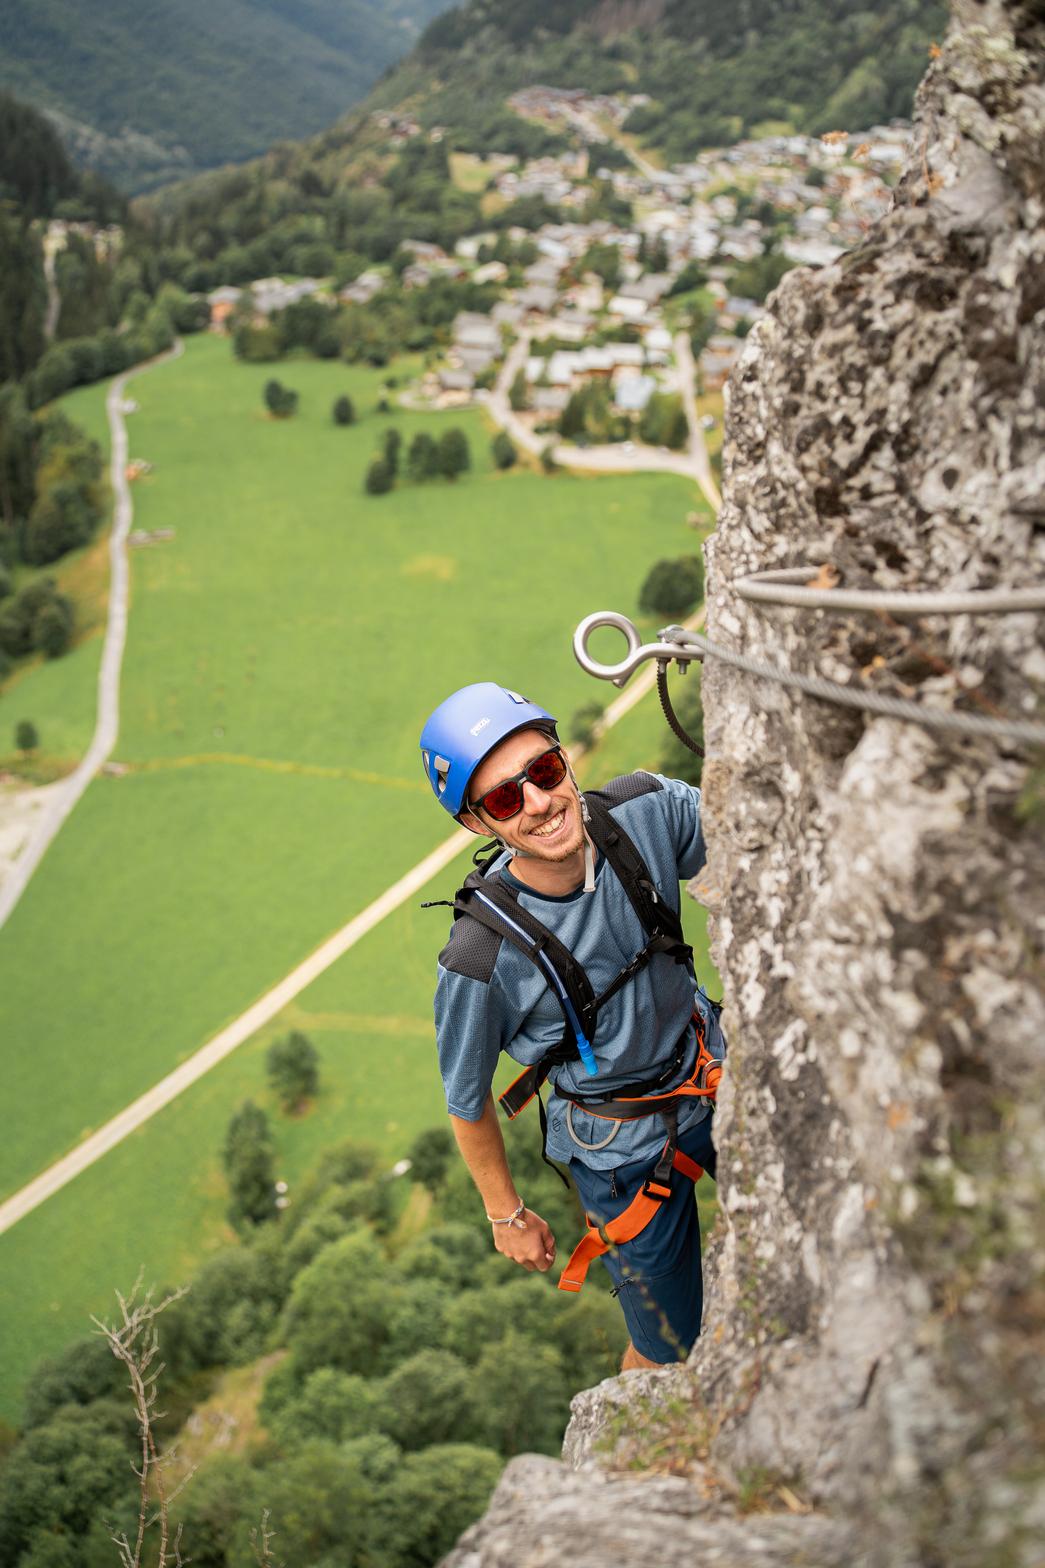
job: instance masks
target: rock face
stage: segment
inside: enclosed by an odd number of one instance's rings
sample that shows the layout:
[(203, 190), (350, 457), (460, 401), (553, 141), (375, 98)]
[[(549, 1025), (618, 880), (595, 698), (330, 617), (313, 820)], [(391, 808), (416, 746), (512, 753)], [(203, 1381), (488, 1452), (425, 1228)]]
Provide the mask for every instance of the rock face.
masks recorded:
[[(709, 661), (704, 678), (706, 870), (694, 892), (712, 908), (731, 1057), (716, 1119), (723, 1217), (706, 1259), (706, 1327), (688, 1365), (662, 1374), (629, 1374), (578, 1398), (562, 1465), (525, 1459), (511, 1464), (489, 1511), (449, 1560), (457, 1568), (529, 1567), (580, 1556), (580, 1562), (1029, 1566), (1040, 1561), (1045, 1528), (1045, 838), (1042, 763), (1021, 744), (964, 737), (828, 705)], [(1045, 615), (938, 616), (912, 621), (751, 606), (730, 591), (734, 577), (775, 566), (829, 564), (848, 588), (961, 589), (1045, 584), (1045, 7), (959, 0), (948, 36), (919, 93), (914, 151), (889, 214), (836, 266), (789, 274), (748, 344), (730, 390), (724, 508), (709, 553), (709, 636), (756, 659), (946, 708), (1027, 718), (1045, 713)]]

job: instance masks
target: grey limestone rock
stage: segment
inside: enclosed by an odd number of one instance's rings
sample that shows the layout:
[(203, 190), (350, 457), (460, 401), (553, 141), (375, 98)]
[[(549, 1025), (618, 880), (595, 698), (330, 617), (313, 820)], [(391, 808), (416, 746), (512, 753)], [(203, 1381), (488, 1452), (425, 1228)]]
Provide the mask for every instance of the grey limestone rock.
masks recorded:
[[(705, 674), (704, 822), (710, 860), (694, 891), (709, 906), (731, 1050), (716, 1118), (722, 1217), (706, 1257), (705, 1328), (687, 1367), (615, 1380), (576, 1399), (562, 1466), (529, 1458), (512, 1462), (490, 1509), (450, 1560), (456, 1568), (530, 1568), (553, 1561), (702, 1564), (866, 1563), (869, 1568), (1032, 1568), (1045, 1537), (1045, 790), (1042, 760), (1015, 743), (963, 737), (832, 706), (709, 661)], [(1045, 616), (969, 615), (903, 620), (747, 605), (729, 587), (744, 572), (811, 563), (831, 568), (846, 586), (912, 591), (1045, 584), (1045, 11), (1040, 3), (956, 0), (950, 30), (919, 91), (913, 151), (888, 214), (836, 265), (788, 274), (747, 343), (729, 389), (723, 512), (707, 553), (710, 638), (763, 661), (951, 709), (1040, 718), (1045, 710)]]

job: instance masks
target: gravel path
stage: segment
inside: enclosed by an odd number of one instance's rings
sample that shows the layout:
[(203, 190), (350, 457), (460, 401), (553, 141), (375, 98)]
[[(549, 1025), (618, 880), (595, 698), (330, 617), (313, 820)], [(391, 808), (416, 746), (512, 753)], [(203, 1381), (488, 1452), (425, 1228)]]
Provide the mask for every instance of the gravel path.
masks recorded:
[(119, 724), (119, 681), (126, 636), (129, 573), (126, 543), (134, 513), (126, 473), (128, 444), (122, 408), (126, 383), (133, 377), (180, 356), (184, 348), (180, 342), (168, 353), (124, 373), (112, 382), (106, 404), (111, 436), (111, 478), (114, 506), (110, 545), (111, 577), (107, 625), (98, 685), (98, 706), (96, 728), (86, 754), (72, 774), (38, 792), (41, 798), (31, 804), (19, 796), (24, 831), (17, 834), (13, 857), (0, 867), (0, 929), (6, 922), (55, 836), (97, 772), (110, 755), (116, 743)]
[[(0, 1235), (107, 1153), (257, 1032), (383, 919), (424, 888), (428, 882), (474, 840), (473, 835), (460, 828), (316, 950), (279, 983), (173, 1071), (0, 1206)], [(655, 675), (652, 667), (630, 680), (628, 689), (610, 703), (603, 714), (602, 729), (609, 729), (630, 711), (654, 684)], [(703, 619), (703, 610), (684, 625), (696, 627)], [(572, 748), (576, 759), (581, 748)]]

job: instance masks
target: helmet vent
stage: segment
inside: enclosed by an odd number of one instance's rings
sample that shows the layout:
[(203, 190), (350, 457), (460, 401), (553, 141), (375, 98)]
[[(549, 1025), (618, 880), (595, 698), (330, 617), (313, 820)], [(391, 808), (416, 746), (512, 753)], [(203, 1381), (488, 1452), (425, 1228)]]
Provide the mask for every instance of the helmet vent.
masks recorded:
[(447, 760), (437, 755), (434, 760), (434, 764), (437, 776), (436, 786), (438, 792), (441, 796), (446, 790), (451, 763)]

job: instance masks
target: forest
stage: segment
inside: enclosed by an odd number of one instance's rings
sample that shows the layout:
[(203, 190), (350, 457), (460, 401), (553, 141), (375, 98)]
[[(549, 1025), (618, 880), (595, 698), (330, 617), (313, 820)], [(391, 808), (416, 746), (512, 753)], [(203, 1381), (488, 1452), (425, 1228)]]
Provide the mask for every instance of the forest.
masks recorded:
[[(170, 1505), (172, 1529), (182, 1528), (181, 1552), (199, 1568), (249, 1568), (263, 1520), (273, 1536), (273, 1560), (313, 1568), (431, 1568), (484, 1507), (506, 1459), (521, 1451), (558, 1452), (572, 1394), (614, 1373), (624, 1345), (623, 1321), (601, 1280), (593, 1277), (580, 1298), (558, 1292), (549, 1276), (523, 1274), (494, 1252), (469, 1179), (444, 1128), (419, 1134), (410, 1151), (410, 1175), (397, 1178), (365, 1145), (350, 1142), (328, 1149), (288, 1206), (279, 1208), (265, 1113), (246, 1101), (229, 1123), (224, 1150), (232, 1219), (242, 1239), (205, 1261), (185, 1294), (160, 1286), (151, 1293), (142, 1346), (155, 1328), (162, 1367), (153, 1435), (189, 1456), (167, 1466), (166, 1490), (186, 1484)], [(22, 1429), (0, 1474), (0, 1559), (11, 1568), (101, 1568), (118, 1560), (112, 1536), (138, 1528), (138, 1482), (132, 1467), (142, 1439), (125, 1367), (95, 1330), (37, 1368), (26, 1389)], [(512, 1139), (512, 1165), (530, 1200), (567, 1246), (582, 1226), (575, 1200), (542, 1163), (533, 1127)], [(237, 1406), (239, 1429), (233, 1451), (202, 1451), (191, 1432), (245, 1378), (254, 1392)]]

